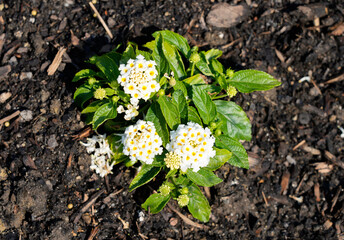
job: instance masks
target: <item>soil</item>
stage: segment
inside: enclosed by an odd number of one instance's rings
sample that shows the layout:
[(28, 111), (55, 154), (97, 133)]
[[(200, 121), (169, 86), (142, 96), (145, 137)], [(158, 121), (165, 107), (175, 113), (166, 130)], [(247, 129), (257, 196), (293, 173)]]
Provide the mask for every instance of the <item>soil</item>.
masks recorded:
[[(344, 139), (338, 126), (344, 127), (344, 86), (340, 79), (331, 83), (326, 82), (344, 73), (344, 36), (339, 26), (344, 22), (344, 5), (342, 1), (321, 1), (315, 5), (310, 1), (255, 0), (229, 1), (231, 5), (246, 4), (250, 12), (237, 25), (229, 28), (218, 28), (207, 24), (206, 17), (217, 1), (117, 1), (99, 0), (95, 5), (115, 37), (111, 40), (85, 0), (41, 1), (16, 0), (2, 2), (0, 14), (0, 119), (13, 115), (0, 125), (0, 239), (254, 239), (343, 239), (344, 203)], [(220, 48), (224, 53), (220, 60), (226, 66), (237, 70), (251, 68), (266, 71), (281, 81), (282, 85), (275, 90), (260, 93), (240, 94), (233, 99), (247, 111), (253, 126), (253, 139), (243, 144), (250, 155), (251, 168), (246, 170), (224, 165), (216, 174), (223, 179), (222, 183), (210, 189), (211, 218), (204, 229), (189, 225), (167, 206), (160, 214), (150, 215), (139, 206), (155, 187), (154, 183), (129, 193), (128, 187), (136, 169), (117, 166), (108, 178), (108, 190), (104, 180), (89, 169), (90, 159), (85, 150), (73, 137), (86, 128), (72, 97), (77, 85), (71, 83), (74, 74), (86, 66), (84, 61), (95, 54), (107, 52), (119, 44), (131, 41), (141, 44), (151, 39), (151, 33), (159, 29), (170, 29), (186, 37), (191, 45), (198, 45), (201, 49)], [(67, 49), (56, 72), (49, 77), (47, 70), (61, 46)], [(181, 213), (196, 222), (186, 209), (180, 209)], [(311, 80), (299, 82), (304, 76), (309, 76)]]

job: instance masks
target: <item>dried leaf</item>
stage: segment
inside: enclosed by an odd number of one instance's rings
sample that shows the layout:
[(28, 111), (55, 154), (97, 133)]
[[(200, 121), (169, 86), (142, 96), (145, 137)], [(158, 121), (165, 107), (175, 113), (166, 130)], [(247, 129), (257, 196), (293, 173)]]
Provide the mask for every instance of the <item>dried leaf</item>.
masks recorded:
[(62, 48), (60, 48), (55, 57), (52, 63), (49, 67), (47, 71), (49, 76), (53, 75), (56, 71), (60, 64), (61, 63), (63, 54), (67, 51), (66, 50), (63, 46)]

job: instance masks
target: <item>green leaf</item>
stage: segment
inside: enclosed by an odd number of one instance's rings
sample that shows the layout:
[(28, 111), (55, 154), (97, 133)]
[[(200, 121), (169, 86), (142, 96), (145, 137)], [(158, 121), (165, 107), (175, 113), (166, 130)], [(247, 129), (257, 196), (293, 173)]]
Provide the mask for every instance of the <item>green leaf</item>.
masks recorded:
[(222, 55), (222, 51), (218, 49), (212, 49), (208, 50), (206, 53), (205, 51), (205, 56), (208, 61), (212, 59), (216, 59)]
[(204, 52), (200, 52), (199, 54), (200, 58), (201, 58), (199, 62), (196, 63), (196, 67), (205, 75), (208, 76), (212, 76), (212, 77), (214, 76), (209, 66), (209, 63), (206, 58)]
[(178, 171), (178, 169), (173, 169), (175, 170), (171, 170), (167, 173), (165, 178), (168, 179), (170, 177), (175, 175)]
[(130, 167), (134, 165), (138, 160), (136, 159), (132, 159), (128, 158), (124, 160), (124, 164), (126, 167)]
[(163, 40), (160, 34), (156, 38), (155, 42), (155, 46), (153, 50), (152, 56), (154, 60), (157, 64), (157, 69), (159, 73), (159, 78), (158, 80), (163, 77), (165, 73), (169, 73), (170, 71), (169, 64), (164, 55), (162, 48), (162, 44)]
[(179, 80), (184, 78), (185, 76), (186, 78), (186, 74), (183, 62), (179, 53), (174, 46), (165, 41), (162, 42), (162, 47), (164, 55), (169, 64), (170, 67), (174, 73), (174, 76)]
[(110, 52), (106, 54), (106, 55), (112, 59), (116, 64), (118, 66), (120, 64), (120, 60), (122, 57), (122, 55), (116, 52), (116, 49), (115, 49)]
[(156, 167), (149, 164), (144, 164), (141, 169), (140, 171), (135, 177), (130, 184), (129, 189), (129, 191), (132, 191), (137, 188), (149, 182), (150, 181), (160, 172), (161, 168), (162, 167)]
[(170, 199), (170, 195), (164, 196), (158, 193), (156, 193), (149, 196), (149, 198), (141, 205), (147, 212), (149, 208), (150, 213), (155, 214), (159, 212), (163, 209)]
[(220, 74), (216, 74), (218, 75), (215, 75), (216, 80), (219, 84), (222, 89), (226, 91), (227, 91), (228, 85), (227, 79), (225, 78), (226, 77)]
[(117, 81), (117, 77), (118, 77), (120, 73), (117, 65), (113, 59), (107, 55), (104, 55), (100, 56), (94, 56), (90, 58), (90, 63), (95, 64), (104, 74), (105, 75), (110, 86), (114, 88), (117, 88), (119, 85)]
[(221, 90), (222, 89), (218, 86), (206, 84), (198, 84), (193, 86), (198, 86), (196, 87), (208, 93), (219, 93)]
[(102, 123), (109, 119), (112, 119), (116, 117), (117, 116), (117, 112), (116, 107), (112, 102), (108, 103), (107, 103), (99, 107), (94, 114), (92, 122), (93, 128), (93, 129), (97, 129)]
[(189, 85), (200, 84), (205, 84), (205, 82), (201, 75), (202, 74), (197, 74), (195, 75), (183, 80), (183, 82), (189, 84)]
[(123, 145), (121, 140), (121, 136), (120, 136), (112, 134), (107, 137), (107, 138), (111, 151), (112, 149), (113, 154), (111, 160), (115, 162), (115, 164), (117, 164), (124, 161), (129, 159), (129, 157), (123, 154)]
[(175, 46), (185, 57), (189, 57), (190, 47), (186, 39), (180, 35), (171, 31), (167, 30), (162, 30), (164, 31), (160, 31), (153, 33), (153, 37), (155, 37), (155, 38), (160, 34), (161, 34), (165, 41), (169, 42), (170, 44)]
[(105, 88), (106, 94), (106, 96), (110, 96), (114, 95), (117, 91), (113, 90), (115, 89), (109, 88)]
[(206, 168), (202, 168), (198, 170), (200, 171), (195, 172), (191, 169), (188, 169), (187, 172), (187, 177), (193, 182), (198, 185), (207, 187), (211, 187), (223, 181), (221, 180), (223, 179), (218, 178), (212, 171)]
[(196, 109), (194, 107), (190, 106), (188, 106), (188, 121), (190, 121), (196, 123), (197, 123), (201, 126), (203, 126), (203, 124), (198, 114)]
[(222, 136), (216, 137), (215, 144), (218, 148), (226, 149), (232, 152), (232, 156), (229, 160), (228, 163), (234, 166), (240, 167), (248, 169), (249, 167), (248, 156), (246, 150), (238, 140), (224, 135), (220, 135)]
[(83, 109), (81, 113), (84, 114), (89, 113), (93, 113), (102, 105), (108, 102), (108, 99), (103, 99), (105, 100), (98, 100), (91, 103), (84, 109)]
[(137, 49), (136, 52), (136, 56), (141, 55), (146, 59), (144, 60), (151, 60), (151, 54), (148, 52)]
[(281, 83), (275, 79), (270, 75), (264, 72), (255, 70), (244, 70), (236, 72), (235, 71), (233, 78), (227, 81), (231, 85), (232, 85), (237, 88), (239, 92), (245, 93), (249, 93), (255, 91), (261, 91), (268, 90), (280, 85)]
[(209, 170), (214, 171), (218, 169), (223, 165), (232, 157), (232, 153), (226, 149), (222, 149), (214, 148), (214, 149), (216, 152), (216, 156), (212, 158), (210, 158), (210, 160), (206, 168), (211, 169)]
[(218, 101), (214, 101), (218, 115), (219, 119), (225, 122), (221, 126), (221, 130), (227, 135), (234, 138), (245, 140), (251, 140), (251, 124), (246, 114), (242, 109), (242, 108), (233, 102), (220, 100), (216, 100)]
[(165, 95), (159, 97), (158, 102), (159, 104), (164, 117), (168, 125), (171, 129), (176, 129), (181, 122), (180, 115), (179, 111), (177, 106), (172, 103)]
[(129, 59), (135, 59), (136, 57), (135, 51), (134, 48), (131, 43), (128, 43), (128, 45), (125, 51), (123, 52), (122, 57), (120, 61), (121, 64), (125, 64), (127, 63)]
[(214, 75), (216, 76), (218, 74), (223, 74), (224, 72), (224, 68), (222, 64), (217, 60), (216, 59), (212, 59), (211, 61), (210, 59), (210, 68), (213, 74)]
[(192, 99), (194, 103), (197, 108), (200, 115), (204, 123), (208, 125), (211, 121), (215, 119), (216, 115), (216, 107), (214, 103), (212, 101), (210, 97), (207, 93), (207, 92), (203, 90), (196, 86), (192, 86)]
[(211, 213), (211, 209), (208, 201), (204, 195), (202, 193), (197, 185), (193, 184), (192, 183), (189, 187), (188, 185), (188, 191), (189, 191), (188, 195), (190, 199), (188, 205), (188, 209), (193, 216), (194, 217), (199, 220), (203, 222), (208, 222)]
[(180, 90), (177, 90), (173, 93), (172, 97), (172, 101), (178, 108), (180, 114), (181, 122), (185, 123), (187, 122), (188, 110), (186, 100), (184, 93)]
[(148, 110), (146, 114), (145, 120), (148, 121), (153, 122), (156, 129), (156, 131), (161, 138), (164, 146), (169, 142), (169, 133), (168, 129), (167, 124), (160, 108), (159, 104), (155, 102), (153, 102)]
[(156, 45), (155, 40), (148, 42), (142, 46), (145, 47), (153, 51), (155, 47), (155, 43)]
[(93, 77), (97, 75), (98, 74), (94, 71), (90, 69), (84, 69), (76, 73), (72, 81), (72, 82), (76, 82), (84, 78)]
[(86, 84), (84, 84), (79, 87), (79, 89), (78, 87), (74, 94), (74, 98), (73, 96), (75, 102), (78, 106), (83, 107), (84, 103), (93, 97), (94, 91), (94, 89), (90, 86)]
[(187, 89), (184, 83), (182, 82), (184, 81), (175, 80), (176, 82), (177, 83), (173, 86), (174, 90), (181, 90), (186, 97), (187, 95)]

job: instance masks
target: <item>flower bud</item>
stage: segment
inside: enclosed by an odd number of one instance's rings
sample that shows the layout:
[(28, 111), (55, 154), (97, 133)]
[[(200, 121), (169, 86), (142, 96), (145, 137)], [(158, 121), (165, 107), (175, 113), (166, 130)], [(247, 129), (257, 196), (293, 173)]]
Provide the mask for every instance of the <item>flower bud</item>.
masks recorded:
[(91, 86), (95, 84), (97, 81), (94, 77), (90, 77), (88, 80), (89, 85), (91, 85)]
[(233, 70), (230, 68), (229, 67), (226, 71), (226, 75), (231, 79), (234, 75), (234, 70)]
[(201, 60), (200, 56), (197, 52), (193, 52), (191, 55), (189, 60), (191, 61), (189, 62), (195, 63), (199, 62)]
[(101, 100), (105, 98), (106, 96), (106, 90), (102, 88), (98, 88), (94, 93), (94, 97), (97, 99), (100, 99)]
[(171, 187), (166, 184), (164, 184), (160, 186), (158, 190), (161, 194), (161, 195), (166, 196), (170, 194), (171, 188)]
[(229, 97), (230, 98), (234, 97), (237, 93), (237, 91), (235, 87), (233, 86), (228, 86), (227, 90), (227, 94)]
[(187, 206), (189, 202), (189, 197), (187, 195), (183, 194), (181, 195), (177, 198), (177, 201), (181, 208), (182, 207)]
[(186, 195), (188, 194), (188, 188), (187, 187), (183, 187), (180, 191), (181, 194)]
[(176, 85), (176, 81), (174, 77), (172, 77), (169, 79), (169, 83), (171, 87), (174, 87)]
[(116, 103), (118, 102), (120, 98), (117, 96), (113, 96), (112, 99), (113, 102)]

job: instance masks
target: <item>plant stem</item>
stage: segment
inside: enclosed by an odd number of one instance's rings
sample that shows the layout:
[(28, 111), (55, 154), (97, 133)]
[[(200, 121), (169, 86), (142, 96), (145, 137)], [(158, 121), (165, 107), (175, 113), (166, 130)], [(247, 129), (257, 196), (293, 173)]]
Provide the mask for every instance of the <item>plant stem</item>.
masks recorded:
[(213, 100), (222, 98), (227, 96), (227, 94), (222, 94), (224, 95), (217, 96), (211, 99)]
[(192, 63), (191, 76), (193, 76), (195, 65), (195, 63)]

